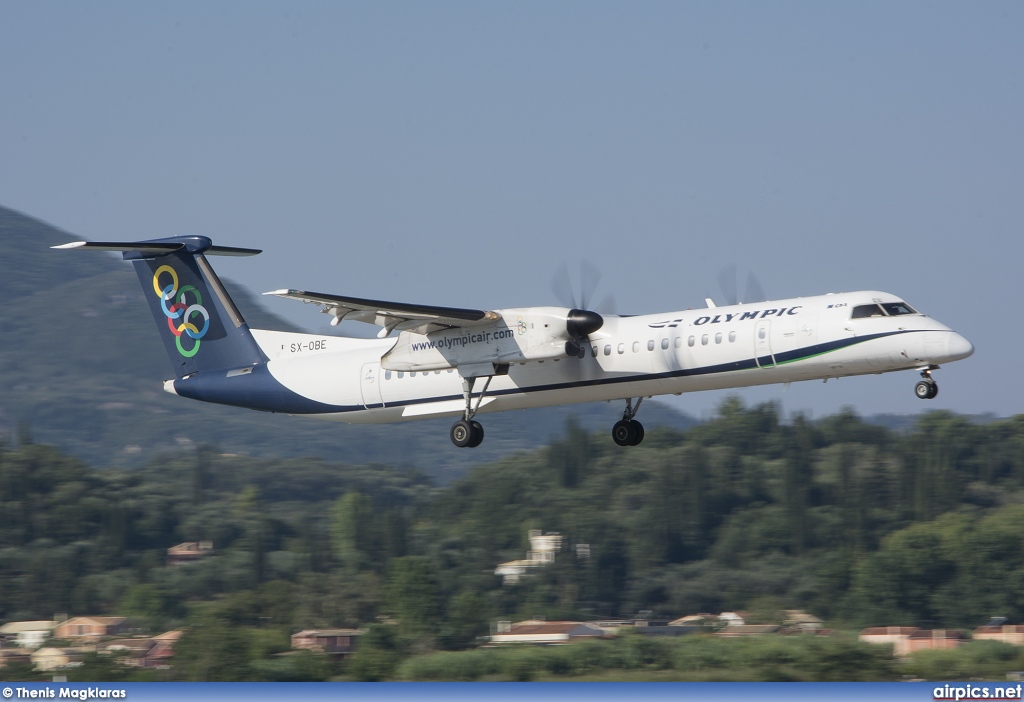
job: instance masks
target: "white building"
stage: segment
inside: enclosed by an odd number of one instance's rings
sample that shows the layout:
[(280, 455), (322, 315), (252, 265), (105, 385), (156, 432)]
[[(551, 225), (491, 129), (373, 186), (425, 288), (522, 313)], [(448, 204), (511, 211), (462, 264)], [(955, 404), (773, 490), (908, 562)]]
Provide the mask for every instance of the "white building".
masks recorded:
[(594, 624), (569, 621), (558, 621), (529, 620), (515, 623), (506, 621), (498, 622), (496, 633), (489, 638), (492, 644), (518, 643), (529, 644), (564, 644), (579, 638), (596, 638), (605, 635), (604, 631)]
[(39, 648), (52, 634), (53, 629), (57, 626), (58, 622), (49, 620), (10, 622), (0, 627), (0, 637), (7, 639), (13, 638), (17, 647), (35, 649)]
[(541, 530), (534, 529), (528, 532), (531, 548), (526, 555), (526, 559), (507, 562), (499, 564), (494, 573), (503, 577), (503, 584), (518, 583), (523, 576), (528, 575), (530, 570), (554, 562), (556, 553), (561, 549), (562, 537), (559, 533), (543, 534)]

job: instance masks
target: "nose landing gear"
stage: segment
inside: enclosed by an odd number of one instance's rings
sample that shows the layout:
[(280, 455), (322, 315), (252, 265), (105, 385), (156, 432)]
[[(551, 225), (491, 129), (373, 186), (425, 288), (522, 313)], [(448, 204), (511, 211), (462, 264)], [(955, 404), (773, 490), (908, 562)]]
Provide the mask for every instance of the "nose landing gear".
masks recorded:
[(643, 425), (634, 418), (638, 411), (643, 398), (637, 398), (636, 406), (633, 406), (631, 398), (626, 399), (626, 408), (623, 414), (623, 419), (615, 423), (612, 433), (613, 439), (618, 446), (635, 446), (640, 444), (643, 440), (645, 433)]
[(922, 380), (915, 385), (915, 395), (920, 399), (934, 399), (938, 393), (938, 387), (936, 382), (932, 379), (930, 374), (932, 369), (929, 368), (921, 371)]

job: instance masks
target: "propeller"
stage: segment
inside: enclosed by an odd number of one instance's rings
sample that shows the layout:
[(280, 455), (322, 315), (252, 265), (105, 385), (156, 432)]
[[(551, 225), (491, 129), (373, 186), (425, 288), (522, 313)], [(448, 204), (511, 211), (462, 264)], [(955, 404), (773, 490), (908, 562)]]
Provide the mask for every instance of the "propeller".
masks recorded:
[(751, 303), (764, 301), (766, 297), (762, 286), (753, 272), (748, 273), (743, 300), (738, 299), (737, 269), (734, 263), (722, 268), (718, 275), (719, 286), (722, 292), (727, 305), (734, 305), (742, 303)]
[[(568, 265), (564, 262), (557, 268), (551, 282), (551, 288), (556, 298), (563, 305), (571, 308), (566, 320), (566, 330), (571, 338), (565, 345), (566, 355), (577, 356), (582, 352), (582, 343), (593, 333), (603, 327), (604, 319), (599, 313), (590, 309), (590, 304), (602, 276), (601, 272), (589, 261), (583, 259), (580, 263), (578, 286), (574, 287), (570, 274)], [(614, 300), (610, 296), (603, 301), (600, 307), (606, 310), (614, 306)]]

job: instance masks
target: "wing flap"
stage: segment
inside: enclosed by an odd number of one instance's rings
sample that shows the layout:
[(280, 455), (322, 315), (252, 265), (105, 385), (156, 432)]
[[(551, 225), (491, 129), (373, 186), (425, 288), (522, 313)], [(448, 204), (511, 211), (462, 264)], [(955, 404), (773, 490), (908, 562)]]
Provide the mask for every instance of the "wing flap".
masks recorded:
[(333, 315), (337, 321), (350, 320), (363, 322), (383, 327), (389, 331), (396, 328), (415, 330), (421, 333), (447, 328), (477, 326), (500, 320), (500, 315), (492, 311), (424, 305), (373, 300), (291, 289), (284, 289), (263, 293), (322, 306), (321, 312)]

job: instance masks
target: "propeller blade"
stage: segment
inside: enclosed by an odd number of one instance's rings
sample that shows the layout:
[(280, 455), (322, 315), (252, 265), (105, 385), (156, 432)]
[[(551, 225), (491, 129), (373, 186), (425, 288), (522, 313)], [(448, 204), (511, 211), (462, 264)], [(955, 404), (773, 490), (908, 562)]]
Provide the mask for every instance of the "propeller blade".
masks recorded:
[(581, 259), (580, 266), (580, 275), (579, 279), (580, 287), (580, 291), (579, 308), (588, 309), (593, 301), (593, 295), (602, 277), (600, 270), (592, 263), (586, 259)]
[(608, 295), (598, 304), (593, 308), (601, 314), (617, 315), (617, 305), (615, 297), (612, 295)]
[(551, 290), (560, 304), (565, 307), (575, 308), (578, 307), (569, 277), (568, 265), (563, 261), (555, 271), (550, 284)]
[(745, 291), (744, 302), (749, 303), (753, 303), (765, 301), (767, 297), (760, 282), (753, 272), (748, 273)]
[(735, 264), (731, 264), (722, 268), (719, 273), (718, 278), (719, 286), (724, 296), (726, 305), (736, 305), (738, 301), (737, 280), (736, 268)]

